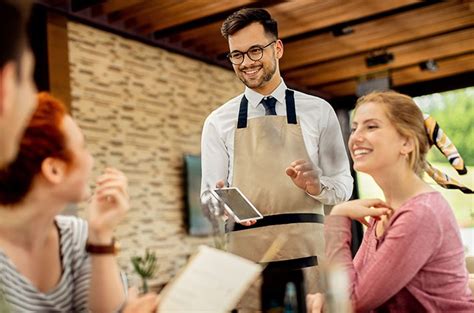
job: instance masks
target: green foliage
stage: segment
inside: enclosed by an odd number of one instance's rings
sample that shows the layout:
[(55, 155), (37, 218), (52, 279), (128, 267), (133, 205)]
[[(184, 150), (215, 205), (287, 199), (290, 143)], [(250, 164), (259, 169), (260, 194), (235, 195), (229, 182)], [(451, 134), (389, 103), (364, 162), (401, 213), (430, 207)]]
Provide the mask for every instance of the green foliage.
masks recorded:
[(142, 288), (144, 293), (148, 292), (148, 288), (147, 279), (152, 278), (156, 270), (157, 266), (156, 262), (157, 260), (155, 252), (151, 252), (147, 248), (144, 257), (140, 256), (135, 256), (130, 259), (133, 265), (134, 269), (137, 273), (142, 279), (143, 284)]
[[(436, 119), (438, 123), (457, 148), (467, 165), (474, 165), (474, 86), (468, 88), (420, 97), (415, 99), (423, 112), (429, 114)], [(434, 147), (428, 155), (428, 160), (435, 162), (447, 162), (446, 158)]]

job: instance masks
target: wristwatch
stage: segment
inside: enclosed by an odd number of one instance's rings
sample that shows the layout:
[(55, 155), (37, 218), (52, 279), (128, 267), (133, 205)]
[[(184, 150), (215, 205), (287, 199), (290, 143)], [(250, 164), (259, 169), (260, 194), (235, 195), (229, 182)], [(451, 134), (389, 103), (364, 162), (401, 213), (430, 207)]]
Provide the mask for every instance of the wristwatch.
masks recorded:
[(111, 243), (107, 245), (100, 245), (94, 244), (87, 242), (85, 247), (86, 251), (87, 252), (91, 254), (116, 254), (119, 252), (120, 248), (118, 242), (113, 238)]

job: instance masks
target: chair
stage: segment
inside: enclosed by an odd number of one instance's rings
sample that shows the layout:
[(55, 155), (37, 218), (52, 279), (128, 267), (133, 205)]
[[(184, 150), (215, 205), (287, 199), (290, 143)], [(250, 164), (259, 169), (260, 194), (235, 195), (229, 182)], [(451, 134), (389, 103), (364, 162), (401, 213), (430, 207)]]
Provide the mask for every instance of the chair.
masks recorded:
[(469, 286), (472, 292), (474, 298), (474, 256), (467, 256), (466, 259), (466, 265), (469, 275)]

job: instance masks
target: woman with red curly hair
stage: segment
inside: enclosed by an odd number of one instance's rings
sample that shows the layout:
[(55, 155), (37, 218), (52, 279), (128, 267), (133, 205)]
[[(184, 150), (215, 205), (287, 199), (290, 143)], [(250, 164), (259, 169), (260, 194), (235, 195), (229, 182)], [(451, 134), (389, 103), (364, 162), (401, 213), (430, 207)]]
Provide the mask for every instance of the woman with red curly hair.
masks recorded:
[[(0, 297), (4, 297), (11, 310), (17, 312), (42, 311), (73, 312), (77, 311), (112, 312), (118, 310), (125, 302), (125, 292), (114, 253), (113, 230), (123, 218), (129, 207), (126, 178), (120, 171), (109, 168), (97, 180), (95, 193), (91, 198), (88, 182), (93, 164), (92, 157), (85, 147), (84, 138), (78, 126), (67, 113), (63, 104), (45, 92), (38, 95), (38, 106), (22, 139), (18, 156), (8, 167), (0, 170), (0, 287)], [(77, 203), (90, 198), (87, 221), (74, 217), (57, 215), (70, 203)]]

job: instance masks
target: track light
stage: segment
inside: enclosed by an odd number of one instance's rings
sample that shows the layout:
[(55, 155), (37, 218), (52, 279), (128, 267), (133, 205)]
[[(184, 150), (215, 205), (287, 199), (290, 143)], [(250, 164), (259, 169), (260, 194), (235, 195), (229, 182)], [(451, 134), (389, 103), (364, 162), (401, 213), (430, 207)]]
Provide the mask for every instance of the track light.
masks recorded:
[(380, 50), (378, 51), (374, 51), (368, 56), (365, 59), (367, 67), (372, 67), (374, 66), (387, 64), (393, 61), (394, 57), (393, 53), (390, 53), (384, 50)]
[(419, 63), (419, 66), (422, 71), (427, 71), (434, 72), (438, 70), (439, 68), (439, 67), (436, 61), (432, 59), (431, 59), (424, 62)]
[(336, 37), (342, 36), (344, 35), (348, 35), (354, 33), (354, 29), (350, 26), (338, 26), (340, 27), (335, 27), (332, 31), (333, 36)]

